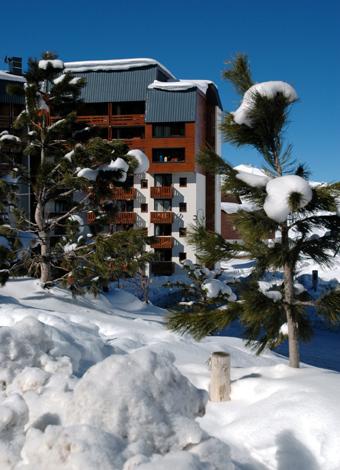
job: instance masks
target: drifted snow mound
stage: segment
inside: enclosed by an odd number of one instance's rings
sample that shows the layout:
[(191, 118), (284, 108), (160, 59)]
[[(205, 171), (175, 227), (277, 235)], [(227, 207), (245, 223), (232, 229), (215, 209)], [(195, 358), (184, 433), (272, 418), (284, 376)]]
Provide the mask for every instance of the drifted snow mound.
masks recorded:
[(202, 432), (194, 418), (204, 415), (207, 393), (194, 387), (174, 366), (174, 356), (170, 353), (157, 354), (147, 349), (143, 349), (126, 355), (114, 355), (91, 367), (74, 388), (73, 403), (68, 415), (68, 424), (86, 424), (94, 426), (123, 439), (128, 443), (132, 455), (141, 454), (147, 456), (157, 453), (164, 454), (174, 448), (183, 449), (190, 445), (198, 444), (202, 439)]
[(0, 407), (0, 466), (1, 470), (9, 470), (13, 469), (15, 464), (20, 458), (20, 451), (25, 440), (24, 427), (28, 420), (28, 408), (25, 402), (21, 396), (16, 394), (15, 393), (1, 402)]
[(256, 94), (272, 99), (279, 93), (283, 94), (287, 100), (291, 103), (297, 100), (298, 96), (295, 90), (292, 86), (285, 82), (281, 81), (269, 81), (256, 84), (249, 88), (244, 94), (242, 102), (240, 106), (235, 112), (231, 113), (233, 116), (235, 122), (240, 125), (243, 124), (252, 127), (252, 123), (249, 114), (254, 106), (255, 98)]
[(149, 160), (147, 156), (141, 150), (137, 149), (133, 149), (133, 150), (128, 151), (127, 155), (134, 157), (138, 164), (137, 168), (134, 171), (135, 174), (141, 174), (147, 172), (149, 168)]
[(287, 175), (281, 177), (275, 178), (269, 181), (266, 186), (267, 196), (263, 207), (268, 217), (280, 223), (286, 221), (288, 216), (292, 212), (289, 202), (289, 198), (292, 193), (297, 193), (301, 194), (301, 198), (299, 208), (305, 207), (311, 200), (313, 195), (311, 186), (309, 184), (304, 178), (296, 175)]
[(74, 373), (79, 375), (94, 363), (103, 359), (112, 352), (113, 348), (103, 343), (98, 336), (98, 332), (79, 328), (63, 321), (62, 319), (54, 318), (49, 319), (53, 326), (42, 323), (35, 318), (28, 316), (9, 327), (5, 326), (0, 328), (0, 381), (3, 389), (7, 389), (13, 381), (23, 391), (36, 388), (42, 385), (50, 374), (61, 372), (69, 374)]

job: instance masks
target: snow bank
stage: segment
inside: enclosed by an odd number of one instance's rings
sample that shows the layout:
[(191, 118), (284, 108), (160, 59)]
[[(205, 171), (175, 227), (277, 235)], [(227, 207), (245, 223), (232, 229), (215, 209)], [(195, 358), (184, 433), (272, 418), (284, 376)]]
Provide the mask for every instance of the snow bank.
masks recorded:
[(148, 85), (148, 89), (157, 89), (171, 91), (184, 91), (193, 88), (198, 88), (205, 95), (207, 91), (210, 84), (216, 86), (212, 81), (208, 80), (189, 80), (185, 79), (185, 80), (182, 79), (180, 80), (165, 82), (154, 80), (154, 82)]
[(251, 87), (245, 92), (241, 105), (236, 111), (232, 113), (235, 122), (240, 125), (243, 124), (252, 127), (251, 120), (249, 116), (250, 111), (254, 108), (256, 94), (272, 99), (279, 93), (283, 94), (290, 104), (298, 99), (297, 94), (293, 87), (287, 83), (282, 81), (269, 81), (256, 84)]
[(162, 64), (157, 61), (153, 59), (147, 58), (133, 58), (131, 59), (121, 59), (89, 61), (67, 62), (65, 64), (65, 71), (77, 72), (96, 71), (105, 71), (124, 70), (128, 70), (134, 68), (138, 68), (153, 65), (157, 65), (166, 72), (166, 74), (173, 78), (175, 78), (168, 69), (165, 68)]
[(307, 181), (302, 177), (295, 175), (286, 175), (281, 177), (275, 178), (269, 181), (266, 186), (267, 196), (263, 207), (268, 217), (279, 223), (285, 222), (292, 211), (289, 202), (289, 198), (292, 193), (299, 193), (302, 197), (298, 208), (303, 208), (311, 201), (313, 194), (312, 189)]
[(130, 156), (134, 157), (138, 164), (137, 168), (134, 170), (134, 174), (141, 174), (147, 172), (149, 168), (149, 160), (145, 153), (138, 149), (133, 149), (129, 151), (128, 151), (127, 155)]

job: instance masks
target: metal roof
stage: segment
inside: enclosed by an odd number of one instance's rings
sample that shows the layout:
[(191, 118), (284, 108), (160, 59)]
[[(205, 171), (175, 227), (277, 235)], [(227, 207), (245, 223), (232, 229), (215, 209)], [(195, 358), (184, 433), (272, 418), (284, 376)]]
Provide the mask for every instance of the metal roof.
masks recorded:
[(80, 76), (86, 78), (86, 84), (81, 93), (81, 99), (86, 103), (144, 101), (146, 100), (147, 90), (148, 85), (158, 78), (159, 72), (157, 65), (152, 65), (141, 68), (125, 70), (105, 71), (97, 71), (77, 72), (75, 76)]
[(188, 90), (178, 92), (174, 91), (167, 91), (155, 89), (148, 89), (147, 96), (145, 118), (145, 122), (192, 122), (196, 120), (197, 89), (193, 88)]

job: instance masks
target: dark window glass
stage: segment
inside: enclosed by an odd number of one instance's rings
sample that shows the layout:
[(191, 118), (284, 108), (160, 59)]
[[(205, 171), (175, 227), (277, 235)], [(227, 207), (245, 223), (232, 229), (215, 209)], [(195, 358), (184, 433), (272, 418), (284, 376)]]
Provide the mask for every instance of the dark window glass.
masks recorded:
[(128, 102), (112, 103), (112, 115), (120, 115), (139, 114), (144, 114), (145, 112), (145, 102), (141, 101), (137, 101), (139, 102)]
[(133, 212), (133, 210), (134, 206), (133, 201), (127, 200), (118, 200), (120, 201), (116, 201), (117, 207), (119, 212)]
[(141, 203), (141, 212), (148, 212), (148, 204), (146, 203)]
[(172, 203), (171, 199), (155, 199), (154, 202), (154, 210), (158, 212), (164, 212), (171, 211), (172, 207)]
[(126, 139), (139, 138), (143, 139), (145, 135), (144, 129), (145, 128), (140, 126), (138, 127), (131, 126), (128, 126), (124, 127), (112, 127), (112, 139)]
[(108, 107), (107, 103), (79, 103), (76, 108), (77, 110), (77, 114), (81, 116), (81, 115), (86, 116), (107, 115), (108, 113)]
[(184, 202), (180, 202), (179, 204), (179, 208), (180, 212), (186, 212), (187, 210), (187, 204)]
[(155, 249), (155, 253), (157, 254), (157, 260), (162, 261), (171, 261), (172, 257), (172, 250), (170, 249)]
[(98, 126), (95, 128), (96, 136), (100, 137), (104, 139), (108, 139), (108, 128), (106, 127), (100, 127)]
[(179, 137), (184, 137), (185, 135), (185, 123), (164, 123), (160, 124), (153, 124), (153, 137), (156, 138)]
[(185, 177), (180, 177), (179, 179), (179, 183), (180, 187), (187, 187), (187, 178)]
[(180, 261), (184, 261), (185, 260), (187, 256), (186, 252), (180, 252), (179, 255), (179, 259)]
[(180, 227), (179, 230), (179, 236), (182, 237), (186, 237), (187, 233), (187, 229), (184, 227)]
[(183, 148), (156, 148), (158, 149), (153, 149), (152, 154), (152, 156), (153, 162), (160, 163), (169, 163), (184, 162), (185, 160), (185, 149)]
[(141, 182), (141, 188), (148, 188), (148, 180), (144, 179), (142, 179)]
[(155, 224), (154, 229), (154, 235), (157, 236), (171, 236), (172, 232), (172, 225), (170, 224)]
[(159, 187), (166, 186), (171, 186), (172, 184), (172, 174), (155, 174), (154, 177), (154, 182), (155, 186)]

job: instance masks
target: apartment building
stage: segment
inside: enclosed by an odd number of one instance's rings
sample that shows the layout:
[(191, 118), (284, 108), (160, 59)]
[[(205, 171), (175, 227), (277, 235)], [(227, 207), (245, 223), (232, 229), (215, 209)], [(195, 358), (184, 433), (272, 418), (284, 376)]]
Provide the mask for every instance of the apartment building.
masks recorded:
[(136, 175), (129, 180), (130, 187), (128, 191), (117, 190), (113, 193), (120, 210), (115, 219), (115, 229), (122, 230), (134, 226), (147, 228), (149, 236), (157, 236), (152, 248), (158, 253), (159, 262), (153, 264), (152, 269), (153, 274), (170, 274), (180, 267), (180, 262), (186, 259), (196, 260), (194, 249), (186, 243), (187, 230), (197, 219), (204, 220), (208, 228), (220, 232), (221, 226), (220, 191), (219, 178), (206, 173), (199, 167), (196, 157), (200, 149), (208, 145), (219, 153), (221, 142), (219, 127), (222, 111), (222, 107), (216, 86), (209, 80), (178, 80), (160, 63), (152, 59), (126, 59), (118, 60), (75, 62), (65, 63), (66, 70), (86, 79), (86, 85), (82, 92), (82, 102), (77, 109), (79, 120), (97, 126), (103, 138), (124, 140), (131, 149), (141, 149), (149, 158), (149, 168), (147, 173)]

